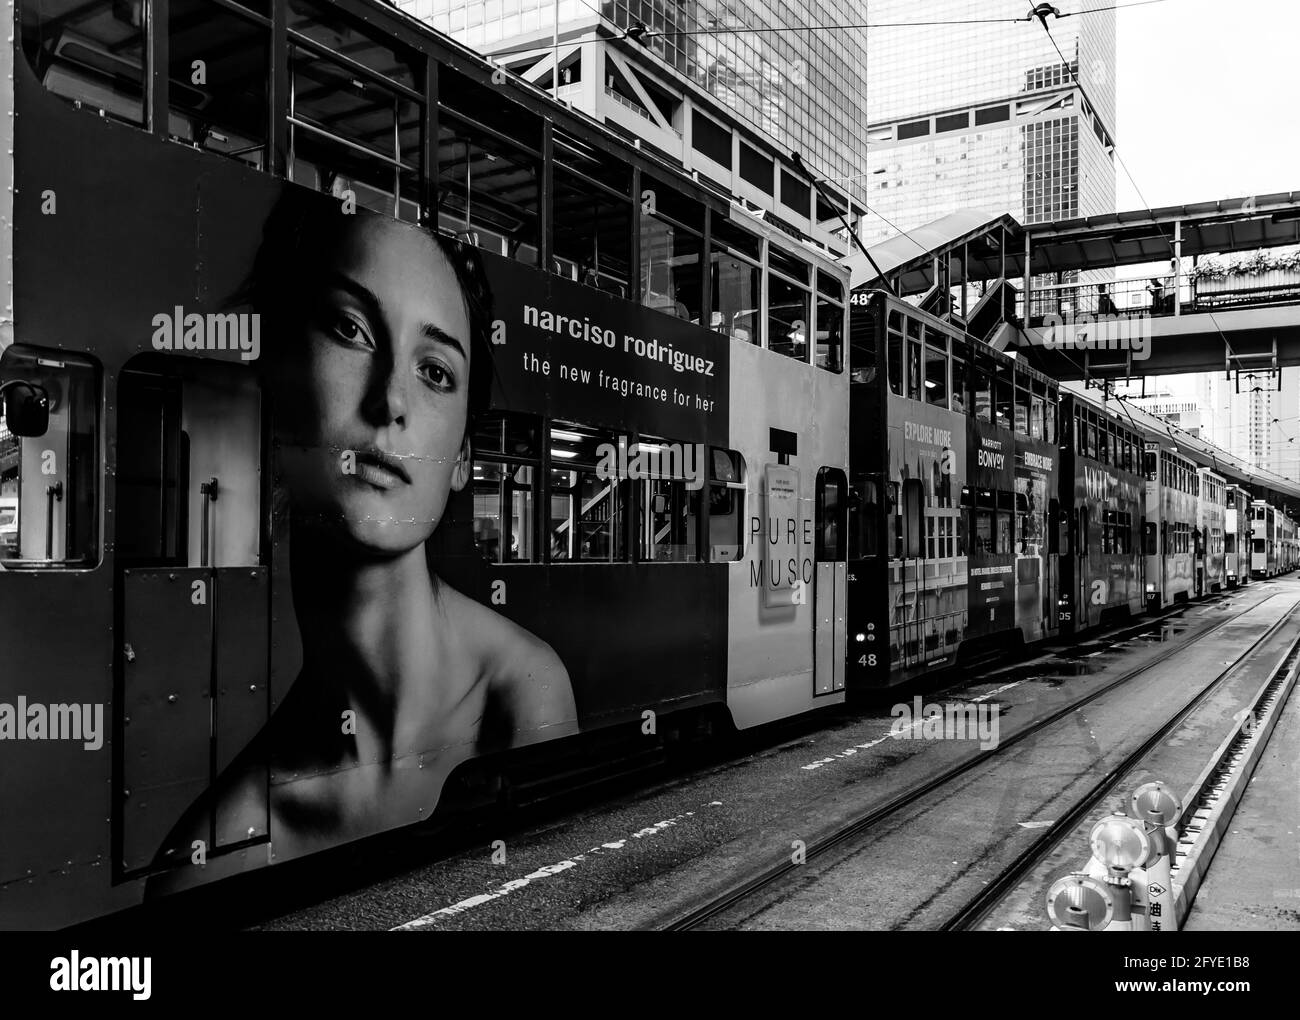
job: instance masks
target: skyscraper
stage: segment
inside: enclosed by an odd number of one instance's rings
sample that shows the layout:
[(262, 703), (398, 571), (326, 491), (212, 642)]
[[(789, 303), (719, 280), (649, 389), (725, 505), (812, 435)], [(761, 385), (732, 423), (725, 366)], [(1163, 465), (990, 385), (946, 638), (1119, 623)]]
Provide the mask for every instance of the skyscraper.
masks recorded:
[[(1010, 213), (1024, 224), (1115, 211), (1114, 137), (1116, 106), (1115, 75), (1116, 31), (1114, 11), (1090, 11), (1110, 4), (1103, 0), (1061, 0), (1056, 5), (1064, 17), (1046, 21), (1061, 55), (1038, 20), (1024, 21), (1028, 6), (1023, 0), (951, 0), (922, 6), (908, 0), (874, 0), (869, 6), (867, 81), (869, 128), (864, 238), (869, 244), (965, 207)], [(946, 23), (917, 25), (918, 20)]]
[[(618, 131), (654, 148), (723, 193), (742, 200), (793, 231), (845, 254), (849, 247), (835, 205), (855, 224), (863, 212), (866, 151), (866, 31), (859, 28), (815, 30), (861, 20), (861, 6), (818, 0), (542, 0), (396, 0), (399, 7), (484, 54)], [(788, 157), (796, 150), (811, 170), (826, 179), (833, 205), (822, 202)]]

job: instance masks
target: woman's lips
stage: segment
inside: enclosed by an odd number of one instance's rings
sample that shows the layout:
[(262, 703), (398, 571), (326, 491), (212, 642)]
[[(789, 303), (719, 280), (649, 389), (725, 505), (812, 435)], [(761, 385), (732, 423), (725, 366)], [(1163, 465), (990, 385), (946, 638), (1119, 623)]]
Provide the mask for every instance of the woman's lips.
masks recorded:
[(389, 490), (411, 482), (410, 477), (398, 458), (382, 451), (366, 451), (358, 453), (356, 461), (356, 477), (361, 481), (380, 489)]

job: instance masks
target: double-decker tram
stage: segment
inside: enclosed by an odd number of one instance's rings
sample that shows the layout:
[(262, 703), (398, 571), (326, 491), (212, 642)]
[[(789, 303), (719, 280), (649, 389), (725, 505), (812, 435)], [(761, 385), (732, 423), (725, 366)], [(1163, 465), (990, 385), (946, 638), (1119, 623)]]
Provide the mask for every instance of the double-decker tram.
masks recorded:
[(1227, 587), (1234, 588), (1249, 583), (1251, 572), (1250, 560), (1251, 540), (1250, 494), (1239, 485), (1230, 484), (1226, 487), (1224, 523), (1224, 567)]
[(904, 682), (932, 668), (954, 662), (960, 652), (1012, 635), (1031, 642), (1056, 633), (1059, 580), (1056, 497), (1059, 466), (1056, 445), (1058, 391), (1055, 382), (988, 347), (970, 341), (960, 329), (880, 290), (854, 293), (851, 321), (851, 497), (849, 538), (850, 686), (878, 687)]
[(1251, 576), (1257, 579), (1268, 579), (1278, 574), (1277, 545), (1277, 510), (1263, 499), (1252, 501), (1251, 508), (1252, 541), (1251, 546)]
[(1226, 569), (1224, 545), (1224, 533), (1227, 503), (1227, 482), (1222, 476), (1207, 468), (1199, 468), (1198, 525), (1196, 539), (1196, 580), (1195, 591), (1198, 596), (1222, 592), (1226, 583)]
[(1146, 483), (1145, 516), (1143, 528), (1146, 606), (1149, 611), (1187, 600), (1195, 594), (1194, 560), (1198, 494), (1197, 464), (1178, 452), (1173, 441), (1148, 432), (1146, 437), (1143, 464)]
[[(747, 215), (720, 193), (386, 5), (360, 0), (172, 0), (165, 4), (20, 0), (0, 81), (16, 114), (0, 121), (10, 180), (0, 190), (13, 318), (0, 335), (0, 649), (0, 927), (57, 926), (426, 819), (454, 793), (549, 749), (582, 761), (589, 738), (617, 727), (661, 740), (681, 716), (721, 713), (743, 728), (845, 699), (849, 379), (843, 368), (848, 274), (823, 252)], [(909, 353), (913, 435), (900, 445), (888, 531), (884, 463), (857, 548), (906, 549), (913, 574), (897, 574), (897, 608), (880, 617), (876, 655), (920, 665), (961, 642), (966, 606), (962, 487), (966, 418), (947, 398), (965, 350), (950, 329), (899, 317)], [(999, 429), (1007, 474), (980, 534), (1014, 563), (1011, 411)]]
[(1115, 408), (1068, 390), (1062, 394), (1062, 412), (1060, 500), (1068, 523), (1067, 551), (1062, 557), (1061, 615), (1063, 632), (1081, 631), (1097, 625), (1107, 619), (1141, 613), (1144, 607), (1141, 529), (1145, 513), (1145, 493), (1141, 467), (1144, 433)]

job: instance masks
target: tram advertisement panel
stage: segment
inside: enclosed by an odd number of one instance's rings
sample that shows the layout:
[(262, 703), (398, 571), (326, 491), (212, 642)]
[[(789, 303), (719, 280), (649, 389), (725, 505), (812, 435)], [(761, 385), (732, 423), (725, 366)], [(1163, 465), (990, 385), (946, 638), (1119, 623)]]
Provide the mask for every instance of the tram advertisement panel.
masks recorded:
[(977, 418), (967, 418), (969, 451), (966, 497), (971, 521), (969, 595), (969, 637), (976, 637), (1011, 629), (1016, 622), (1016, 557), (1014, 549), (1014, 507), (1015, 457), (1013, 433)]
[[(87, 656), (117, 658), (115, 698), (132, 720), (116, 726), (127, 773), (115, 780), (120, 872), (128, 876), (269, 836), (277, 860), (430, 817), (455, 766), (482, 755), (641, 718), (646, 705), (693, 706), (725, 700), (727, 563), (711, 563), (709, 514), (742, 513), (726, 492), (729, 365), (729, 340), (697, 326), (363, 210), (114, 125), (102, 125), (113, 137), (113, 163), (88, 176), (89, 155), (25, 138), (21, 191), (58, 193), (57, 217), (28, 202), (18, 210), (18, 231), (41, 237), (14, 265), (21, 343), (4, 354), (79, 344), (102, 372), (105, 448), (122, 471), (105, 475), (108, 517), (99, 568), (111, 573), (122, 634)], [(76, 112), (50, 101), (47, 134), (77, 139)], [(15, 675), (40, 676), (40, 664), (14, 650)]]

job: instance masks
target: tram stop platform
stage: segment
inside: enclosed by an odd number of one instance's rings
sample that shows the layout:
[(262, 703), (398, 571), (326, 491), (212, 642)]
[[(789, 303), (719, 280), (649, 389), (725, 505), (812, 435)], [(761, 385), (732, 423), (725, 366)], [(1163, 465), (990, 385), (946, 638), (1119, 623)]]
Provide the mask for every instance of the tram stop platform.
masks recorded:
[(1220, 931), (1267, 930), (1300, 930), (1300, 684), (1292, 691), (1199, 890), (1182, 930)]

